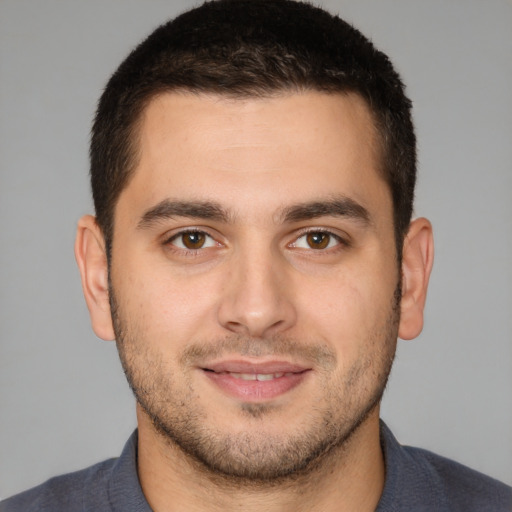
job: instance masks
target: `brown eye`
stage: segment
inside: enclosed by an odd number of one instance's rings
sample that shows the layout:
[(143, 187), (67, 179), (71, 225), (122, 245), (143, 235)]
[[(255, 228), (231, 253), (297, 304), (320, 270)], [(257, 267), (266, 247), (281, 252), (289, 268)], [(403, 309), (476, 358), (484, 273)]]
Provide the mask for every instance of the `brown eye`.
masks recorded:
[(311, 232), (306, 235), (306, 241), (309, 247), (313, 249), (325, 249), (330, 244), (331, 237), (328, 233), (320, 232)]
[(180, 249), (187, 250), (198, 250), (216, 246), (215, 240), (208, 234), (202, 231), (185, 231), (177, 234), (169, 240), (169, 243)]
[(202, 248), (205, 243), (206, 237), (204, 233), (200, 232), (189, 232), (181, 235), (183, 245), (188, 249), (198, 249)]
[(337, 247), (337, 246), (346, 245), (339, 236), (329, 231), (318, 230), (320, 231), (312, 231), (305, 233), (297, 238), (290, 246), (295, 248), (311, 250), (311, 249), (319, 251), (333, 249)]

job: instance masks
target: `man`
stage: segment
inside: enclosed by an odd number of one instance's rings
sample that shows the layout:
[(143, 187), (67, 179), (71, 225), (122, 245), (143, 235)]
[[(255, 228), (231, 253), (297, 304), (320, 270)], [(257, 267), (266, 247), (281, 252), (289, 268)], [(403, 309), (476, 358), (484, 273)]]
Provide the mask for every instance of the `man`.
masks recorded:
[(59, 477), (3, 503), (1, 510), (510, 510), (512, 494), (506, 486), (429, 452), (401, 447), (379, 418), (379, 404), (391, 368), (397, 337), (412, 339), (421, 331), (427, 286), (433, 258), (432, 229), (427, 219), (411, 219), (415, 174), (415, 136), (402, 83), (386, 57), (347, 23), (307, 4), (284, 1), (223, 1), (205, 4), (160, 27), (124, 61), (109, 82), (98, 107), (91, 145), (91, 177), (97, 217), (84, 216), (78, 227), (76, 254), (94, 330), (101, 339), (116, 339), (121, 361), (137, 402), (138, 428), (119, 457), (77, 473)]

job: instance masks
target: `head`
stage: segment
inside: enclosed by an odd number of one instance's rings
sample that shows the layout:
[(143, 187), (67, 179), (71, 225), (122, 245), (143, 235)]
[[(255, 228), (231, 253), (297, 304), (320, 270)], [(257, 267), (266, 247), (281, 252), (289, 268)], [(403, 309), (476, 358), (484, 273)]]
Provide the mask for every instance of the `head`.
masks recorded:
[(163, 92), (184, 91), (195, 93), (212, 93), (229, 98), (267, 97), (285, 92), (318, 91), (329, 93), (354, 93), (363, 98), (371, 113), (378, 137), (379, 151), (379, 169), (392, 194), (395, 237), (399, 263), (403, 239), (411, 220), (416, 174), (416, 142), (411, 116), (411, 105), (400, 78), (387, 57), (356, 29), (338, 17), (310, 4), (284, 0), (219, 0), (206, 3), (159, 27), (129, 55), (110, 79), (100, 100), (92, 132), (90, 155), (92, 188), (97, 220), (104, 234), (108, 255), (112, 243), (115, 207), (120, 194), (130, 181), (138, 162), (140, 120), (144, 109), (154, 97)]
[(397, 337), (412, 338), (421, 331), (423, 306), (432, 259), (430, 226), (424, 218), (410, 222), (415, 176), (415, 142), (408, 101), (399, 78), (387, 58), (350, 25), (310, 5), (286, 0), (219, 0), (201, 6), (160, 27), (130, 54), (111, 78), (99, 104), (91, 143), (91, 175), (97, 218), (85, 218), (79, 223), (76, 251), (94, 330), (102, 339), (116, 339), (122, 363), (139, 405), (139, 435), (155, 431), (177, 450), (175, 460), (194, 461), (203, 468), (230, 477), (262, 482), (307, 473), (359, 434), (358, 446), (367, 451), (369, 431), (378, 436), (378, 406), (391, 368)]

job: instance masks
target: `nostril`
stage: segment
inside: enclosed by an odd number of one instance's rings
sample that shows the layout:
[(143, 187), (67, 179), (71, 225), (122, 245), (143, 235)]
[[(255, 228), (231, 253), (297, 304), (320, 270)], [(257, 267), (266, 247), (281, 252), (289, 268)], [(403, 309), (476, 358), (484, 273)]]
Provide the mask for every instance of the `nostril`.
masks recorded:
[(236, 333), (241, 334), (249, 334), (249, 328), (242, 323), (239, 322), (229, 321), (225, 323), (225, 327), (229, 330)]

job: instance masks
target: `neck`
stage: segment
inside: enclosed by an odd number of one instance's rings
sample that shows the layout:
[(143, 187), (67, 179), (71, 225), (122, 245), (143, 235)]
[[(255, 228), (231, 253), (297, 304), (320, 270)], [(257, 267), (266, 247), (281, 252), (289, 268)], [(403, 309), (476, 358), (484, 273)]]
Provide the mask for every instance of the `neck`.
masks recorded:
[(288, 511), (328, 512), (349, 510), (374, 511), (384, 488), (385, 470), (379, 435), (379, 411), (377, 407), (342, 446), (332, 449), (310, 472), (285, 481), (265, 483), (243, 482), (212, 474), (171, 442), (156, 431), (146, 414), (138, 407), (137, 412), (139, 431), (138, 471), (143, 493), (154, 512), (192, 511), (218, 511), (228, 512), (234, 510), (279, 512)]

